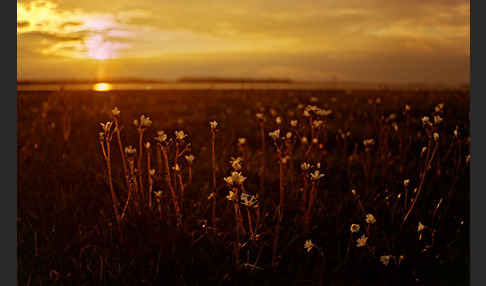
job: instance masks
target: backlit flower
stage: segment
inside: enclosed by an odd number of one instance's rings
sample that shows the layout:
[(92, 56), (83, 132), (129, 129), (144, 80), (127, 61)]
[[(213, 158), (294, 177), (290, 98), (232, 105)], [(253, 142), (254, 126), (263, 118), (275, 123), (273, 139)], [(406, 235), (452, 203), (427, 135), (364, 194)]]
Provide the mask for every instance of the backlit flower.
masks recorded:
[(184, 133), (185, 132), (181, 130), (179, 131), (175, 131), (175, 135), (177, 140), (182, 140), (186, 137), (188, 136)]
[(255, 196), (246, 194), (247, 193), (242, 193), (240, 197), (242, 204), (248, 207), (252, 207), (254, 208), (258, 207), (258, 202)]
[(276, 129), (278, 130), (274, 130), (273, 132), (269, 132), (269, 135), (272, 139), (277, 140), (280, 136), (280, 129)]
[(319, 170), (315, 170), (314, 172), (310, 174), (311, 180), (316, 181), (325, 176), (324, 174), (320, 174)]
[(436, 132), (434, 132), (433, 135), (434, 140), (437, 142), (439, 139), (439, 134)]
[(292, 120), (291, 119), (290, 124), (292, 127), (296, 127), (298, 123), (298, 121), (296, 120)]
[(246, 142), (247, 141), (246, 138), (241, 137), (243, 138), (238, 138), (238, 144), (240, 145), (244, 145)]
[(362, 247), (366, 245), (367, 241), (368, 238), (364, 235), (361, 236), (361, 237), (357, 239), (357, 243), (356, 246), (358, 247)]
[(389, 264), (391, 257), (391, 255), (384, 255), (380, 257), (380, 261), (386, 266)]
[(241, 163), (243, 159), (244, 158), (239, 157), (235, 158), (232, 157), (230, 161), (230, 163), (233, 169), (236, 170), (240, 170), (242, 167)]
[(160, 130), (161, 131), (157, 131), (157, 135), (154, 139), (159, 142), (162, 143), (167, 139), (167, 136), (164, 131)]
[(209, 124), (210, 128), (214, 130), (215, 129), (217, 128), (218, 124), (218, 122), (213, 120), (214, 121), (210, 121)]
[(314, 245), (312, 241), (310, 240), (306, 240), (304, 244), (304, 247), (307, 252), (310, 252), (314, 247)]
[(109, 133), (111, 131), (112, 123), (111, 121), (107, 121), (106, 123), (100, 123), (101, 126), (104, 132), (105, 133)]
[(403, 181), (404, 186), (407, 187), (409, 185), (410, 181), (411, 180), (407, 179)]
[(376, 221), (375, 217), (371, 214), (367, 214), (366, 217), (366, 223), (370, 224), (374, 224)]
[(120, 114), (120, 110), (116, 107), (115, 106), (112, 110), (112, 113), (114, 116), (118, 116)]
[(425, 228), (425, 227), (420, 221), (417, 228), (418, 233), (419, 232), (420, 232), (424, 230)]
[(230, 174), (232, 175), (224, 178), (224, 179), (227, 184), (231, 186), (236, 185), (240, 185), (247, 179), (239, 172), (234, 171)]
[(305, 162), (301, 164), (301, 168), (304, 172), (305, 171), (309, 170), (312, 166), (308, 163)]
[(125, 148), (125, 152), (127, 155), (131, 155), (136, 153), (136, 149), (134, 148), (130, 145), (126, 147)]
[(353, 233), (355, 233), (359, 231), (360, 229), (360, 225), (358, 224), (351, 224), (350, 231)]
[(282, 122), (282, 118), (279, 116), (275, 118), (275, 120), (277, 124), (281, 124)]
[(190, 154), (189, 155), (185, 155), (185, 157), (186, 161), (190, 164), (192, 164), (192, 162), (193, 162), (195, 158), (194, 155)]
[(236, 193), (232, 191), (229, 191), (229, 193), (226, 197), (228, 200), (233, 201), (237, 199)]

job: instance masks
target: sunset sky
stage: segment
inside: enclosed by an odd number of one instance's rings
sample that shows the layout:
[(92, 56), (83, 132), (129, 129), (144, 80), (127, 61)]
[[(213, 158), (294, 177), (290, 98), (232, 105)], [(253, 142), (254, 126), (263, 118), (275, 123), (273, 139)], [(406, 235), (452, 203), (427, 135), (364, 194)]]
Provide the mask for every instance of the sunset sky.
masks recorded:
[(333, 79), (372, 82), (438, 82), (469, 83), (470, 30), (469, 25), (469, 0), (244, 0), (136, 0), (37, 0), (31, 1), (17, 0), (17, 76), (19, 80), (34, 79), (97, 79), (127, 77), (154, 79), (173, 79), (185, 76), (241, 77), (264, 78), (272, 77), (319, 81)]

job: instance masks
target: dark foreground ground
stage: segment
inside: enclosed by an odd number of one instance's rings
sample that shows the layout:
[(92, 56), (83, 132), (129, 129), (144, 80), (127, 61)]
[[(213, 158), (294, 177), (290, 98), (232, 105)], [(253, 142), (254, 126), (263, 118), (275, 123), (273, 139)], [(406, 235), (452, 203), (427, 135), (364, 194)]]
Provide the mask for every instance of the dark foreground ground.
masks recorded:
[[(18, 97), (18, 285), (467, 285), (469, 281), (469, 133), (469, 92), (399, 91), (220, 91), (162, 91), (64, 92), (21, 92)], [(99, 142), (100, 122), (111, 120), (111, 110), (116, 105), (121, 111), (122, 143), (138, 148), (137, 133), (132, 121), (144, 113), (154, 121), (146, 132), (144, 141), (152, 142), (157, 130), (164, 130), (172, 138), (176, 129), (188, 132), (194, 158), (192, 183), (186, 185), (183, 212), (184, 226), (177, 229), (170, 196), (163, 180), (156, 175), (153, 191), (162, 190), (161, 209), (145, 210), (141, 216), (130, 209), (121, 226), (122, 240), (114, 216), (103, 158)], [(241, 137), (247, 138), (243, 173), (248, 179), (243, 183), (247, 192), (259, 195), (262, 221), (257, 240), (242, 239), (239, 264), (234, 263), (235, 219), (232, 204), (225, 197), (229, 191), (223, 178), (231, 173), (230, 158), (240, 155), (236, 140)], [(278, 128), (292, 132), (297, 141), (290, 163), (284, 168), (282, 184), (287, 197), (278, 243), (278, 267), (271, 267), (276, 220), (275, 211), (279, 202), (279, 159), (268, 133)], [(420, 151), (431, 142), (422, 124), (422, 116), (434, 117), (434, 107), (443, 102), (442, 122), (434, 127), (439, 135), (435, 156), (423, 181), (414, 211), (402, 227), (401, 222), (420, 183), (426, 155)], [(320, 171), (327, 175), (317, 183), (317, 195), (312, 214), (311, 231), (302, 230), (301, 189), (307, 187), (300, 167), (302, 162), (321, 163)], [(300, 139), (311, 134), (302, 110), (309, 104), (332, 110), (332, 114), (322, 119), (326, 124), (321, 131), (318, 146), (307, 153), (308, 147)], [(216, 226), (211, 223), (211, 203), (207, 196), (213, 191), (211, 177), (211, 138), (208, 123), (211, 119), (219, 122), (215, 145), (217, 173)], [(123, 203), (127, 199), (117, 142), (112, 140), (114, 190)], [(265, 114), (266, 153), (264, 195), (260, 190), (259, 170), (263, 164), (257, 111)], [(356, 248), (356, 239), (362, 235), (368, 235), (367, 247)], [(362, 144), (365, 138), (375, 138), (375, 143), (367, 153)], [(364, 219), (366, 212), (374, 215), (376, 223), (368, 226)], [(304, 249), (305, 240), (312, 240), (316, 247), (309, 252)], [(379, 261), (382, 255), (393, 255), (387, 267)], [(350, 224), (361, 225), (360, 233), (350, 233)], [(187, 183), (187, 165), (183, 165), (182, 178)], [(298, 127), (289, 126), (291, 119), (299, 119)], [(407, 193), (402, 182), (410, 179)], [(352, 188), (359, 192), (359, 200), (351, 193)], [(284, 121), (279, 125), (274, 121), (278, 115)], [(421, 231), (417, 230), (419, 222), (427, 227)], [(412, 109), (404, 114), (406, 103)], [(457, 125), (458, 137), (452, 134)]]

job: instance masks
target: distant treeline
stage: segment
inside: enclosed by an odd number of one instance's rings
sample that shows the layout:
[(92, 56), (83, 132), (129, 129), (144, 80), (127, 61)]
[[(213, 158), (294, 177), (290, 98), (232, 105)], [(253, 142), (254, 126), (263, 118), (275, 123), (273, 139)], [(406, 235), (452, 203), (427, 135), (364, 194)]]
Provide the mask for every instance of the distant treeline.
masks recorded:
[[(48, 80), (25, 80), (17, 81), (17, 84), (27, 85), (32, 84), (91, 84), (99, 82), (120, 83), (170, 83), (175, 81), (160, 80), (153, 79), (125, 78), (119, 78), (117, 79), (102, 79), (98, 80), (92, 79), (74, 79), (66, 80), (68, 79)], [(225, 78), (203, 77), (185, 77), (176, 80), (175, 82), (190, 83), (292, 83), (293, 81), (289, 79), (277, 79), (273, 78), (267, 79), (238, 78)]]
[(289, 79), (269, 78), (265, 79), (243, 78), (230, 78), (208, 77), (185, 77), (177, 80), (177, 82), (203, 83), (293, 83), (293, 81)]

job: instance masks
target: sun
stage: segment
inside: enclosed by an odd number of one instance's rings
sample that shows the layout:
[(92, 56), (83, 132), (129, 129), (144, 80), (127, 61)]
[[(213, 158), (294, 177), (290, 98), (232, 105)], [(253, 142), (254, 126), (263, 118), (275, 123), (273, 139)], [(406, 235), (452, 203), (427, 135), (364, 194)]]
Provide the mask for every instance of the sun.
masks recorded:
[(112, 90), (112, 85), (108, 83), (100, 82), (102, 83), (95, 83), (97, 84), (93, 85), (93, 89), (94, 91), (98, 91), (102, 92), (104, 91), (108, 91)]

